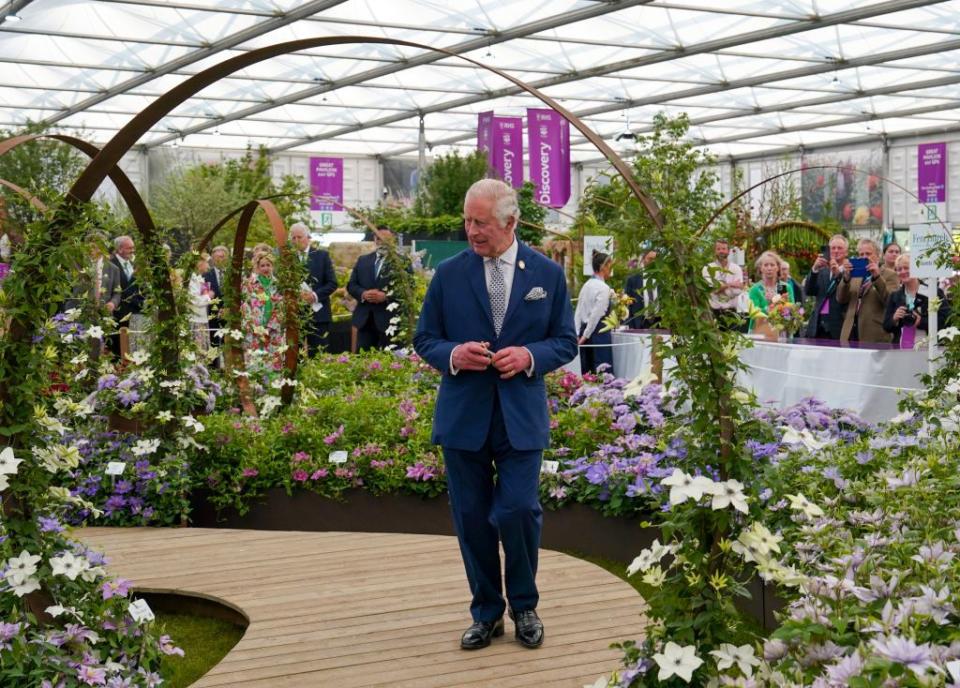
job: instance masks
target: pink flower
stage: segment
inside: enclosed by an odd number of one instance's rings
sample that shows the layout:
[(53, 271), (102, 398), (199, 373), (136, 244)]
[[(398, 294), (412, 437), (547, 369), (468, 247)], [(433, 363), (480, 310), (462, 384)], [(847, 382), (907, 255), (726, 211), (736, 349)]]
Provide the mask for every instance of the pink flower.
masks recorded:
[(369, 367), (369, 370), (374, 371), (378, 371), (382, 369), (382, 364), (378, 361), (372, 361)]
[(415, 430), (409, 426), (403, 426), (400, 431), (400, 436), (405, 438), (413, 434)]
[(296, 463), (301, 463), (307, 461), (311, 458), (309, 454), (302, 451), (297, 451), (293, 456), (293, 461)]
[(399, 370), (403, 368), (403, 364), (402, 364), (398, 362), (393, 362), (395, 363), (391, 363), (390, 368), (394, 370)]
[(342, 355), (337, 358), (337, 362), (344, 364), (348, 363), (350, 359), (347, 355)]
[(328, 469), (322, 468), (317, 470), (310, 476), (312, 480), (318, 480), (327, 477), (328, 473)]
[(324, 443), (328, 445), (334, 444), (342, 435), (344, 431), (344, 426), (341, 424), (337, 430), (324, 438)]
[(284, 434), (288, 434), (294, 430), (295, 428), (293, 424), (293, 423), (288, 422), (282, 427), (281, 432)]
[(308, 478), (308, 474), (305, 470), (299, 469), (292, 472), (292, 478), (296, 481), (301, 482), (305, 482)]
[(77, 678), (82, 682), (88, 685), (104, 685), (106, 681), (106, 675), (105, 670), (101, 668), (97, 668), (85, 665), (81, 665), (77, 671)]
[(421, 481), (425, 482), (433, 479), (436, 475), (433, 467), (427, 466), (421, 462), (417, 462), (412, 466), (408, 466), (407, 469), (406, 477), (416, 481)]
[(260, 472), (255, 468), (245, 468), (242, 472), (242, 477), (247, 478), (256, 477)]
[(339, 467), (335, 469), (335, 476), (339, 478), (350, 478), (353, 476), (353, 472), (349, 469)]
[(184, 650), (173, 645), (173, 642), (169, 635), (161, 635), (158, 641), (158, 646), (162, 653), (166, 655), (173, 655), (184, 656)]

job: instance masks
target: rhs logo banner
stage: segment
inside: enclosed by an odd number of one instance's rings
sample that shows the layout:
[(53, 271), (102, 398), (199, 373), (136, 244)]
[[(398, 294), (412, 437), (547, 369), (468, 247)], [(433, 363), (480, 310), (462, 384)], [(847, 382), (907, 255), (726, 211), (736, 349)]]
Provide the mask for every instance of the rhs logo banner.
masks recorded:
[(343, 200), (343, 159), (327, 157), (310, 157), (310, 182), (312, 195), (310, 204), (311, 210), (326, 211), (341, 211)]
[(518, 117), (495, 117), (491, 111), (478, 114), (478, 149), (487, 151), (489, 165), (493, 175), (517, 189), (523, 185), (523, 156), (522, 119)]
[(571, 192), (569, 123), (558, 113), (551, 109), (538, 109), (532, 108), (527, 110), (529, 163), (530, 178), (536, 187), (535, 199), (539, 205), (555, 208), (563, 207), (569, 199)]

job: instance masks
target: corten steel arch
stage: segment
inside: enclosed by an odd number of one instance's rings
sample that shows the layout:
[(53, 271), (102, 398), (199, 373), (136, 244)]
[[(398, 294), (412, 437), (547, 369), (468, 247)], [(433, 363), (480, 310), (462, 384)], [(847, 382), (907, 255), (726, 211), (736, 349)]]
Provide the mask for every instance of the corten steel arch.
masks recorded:
[(114, 136), (81, 175), (70, 190), (70, 195), (81, 202), (89, 200), (110, 169), (117, 164), (125, 152), (133, 145), (154, 125), (174, 108), (207, 86), (239, 70), (273, 57), (293, 52), (334, 45), (365, 44), (393, 45), (440, 52), (497, 74), (537, 98), (560, 114), (597, 147), (624, 178), (629, 187), (650, 215), (658, 229), (663, 225), (662, 215), (654, 200), (641, 189), (627, 164), (596, 134), (567, 109), (545, 94), (503, 71), (462, 55), (440, 48), (413, 42), (381, 37), (357, 36), (344, 36), (298, 40), (265, 47), (228, 59), (193, 76), (159, 98), (139, 114)]
[[(289, 251), (287, 243), (287, 231), (276, 207), (269, 199), (257, 199), (235, 209), (217, 223), (198, 243), (197, 250), (203, 252), (216, 234), (233, 218), (240, 215), (235, 233), (233, 251), (231, 259), (231, 289), (236, 296), (238, 306), (241, 292), (244, 248), (252, 218), (257, 209), (262, 209), (267, 216), (275, 242), (279, 250), (281, 263), (289, 259)], [(285, 312), (285, 339), (287, 346), (284, 358), (288, 378), (293, 379), (297, 369), (299, 345), (298, 292), (294, 289), (289, 289), (283, 293)], [(243, 345), (231, 337), (224, 337), (224, 355), (227, 369), (245, 370)], [(243, 374), (236, 378), (242, 408), (250, 415), (256, 415), (256, 409), (252, 401), (248, 379)], [(240, 330), (240, 314), (237, 307), (228, 312), (229, 329)], [(281, 401), (288, 405), (292, 399), (294, 388), (284, 384), (281, 388)], [(286, 194), (270, 197), (276, 198)]]
[(5, 179), (0, 178), (0, 185), (9, 188), (29, 202), (34, 208), (42, 213), (46, 213), (48, 209), (46, 205), (38, 198), (25, 189)]
[[(89, 199), (105, 177), (110, 177), (127, 206), (138, 231), (140, 241), (153, 247), (158, 240), (154, 223), (143, 199), (127, 175), (118, 165), (119, 159), (107, 168), (84, 202)], [(0, 156), (21, 145), (43, 139), (55, 140), (68, 144), (95, 160), (100, 156), (101, 150), (92, 144), (79, 138), (63, 134), (33, 134), (13, 137), (0, 141)], [(161, 301), (158, 311), (158, 321), (166, 321), (175, 317), (176, 308), (172, 285), (168, 269), (158, 271), (152, 270), (161, 274), (160, 290)], [(10, 339), (21, 340), (30, 335), (29, 328), (33, 325), (15, 320), (11, 324), (9, 335)], [(60, 240), (62, 232), (59, 225), (54, 221), (50, 227), (51, 238), (56, 242)], [(16, 189), (7, 182), (5, 186)]]

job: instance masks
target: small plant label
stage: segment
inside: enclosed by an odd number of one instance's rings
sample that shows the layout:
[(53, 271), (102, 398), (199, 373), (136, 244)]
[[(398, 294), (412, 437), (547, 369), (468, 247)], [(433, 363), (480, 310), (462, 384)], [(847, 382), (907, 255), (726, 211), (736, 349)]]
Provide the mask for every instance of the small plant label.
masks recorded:
[(347, 462), (348, 456), (348, 452), (344, 450), (337, 450), (339, 451), (334, 451), (329, 454), (329, 462), (335, 464), (343, 464)]
[(139, 622), (152, 621), (155, 617), (147, 602), (143, 599), (138, 599), (128, 605), (128, 612), (135, 621)]
[(552, 474), (557, 474), (559, 467), (559, 462), (554, 460), (543, 460), (541, 467), (541, 473)]
[(105, 472), (108, 475), (115, 476), (122, 475), (125, 471), (127, 464), (124, 462), (112, 461), (108, 463)]

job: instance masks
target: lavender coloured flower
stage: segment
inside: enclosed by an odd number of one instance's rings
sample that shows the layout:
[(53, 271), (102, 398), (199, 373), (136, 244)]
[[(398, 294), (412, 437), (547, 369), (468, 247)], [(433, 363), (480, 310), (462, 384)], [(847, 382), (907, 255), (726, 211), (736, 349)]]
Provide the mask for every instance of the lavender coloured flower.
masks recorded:
[(63, 532), (64, 528), (55, 517), (38, 516), (37, 521), (40, 531), (44, 533), (56, 533)]

